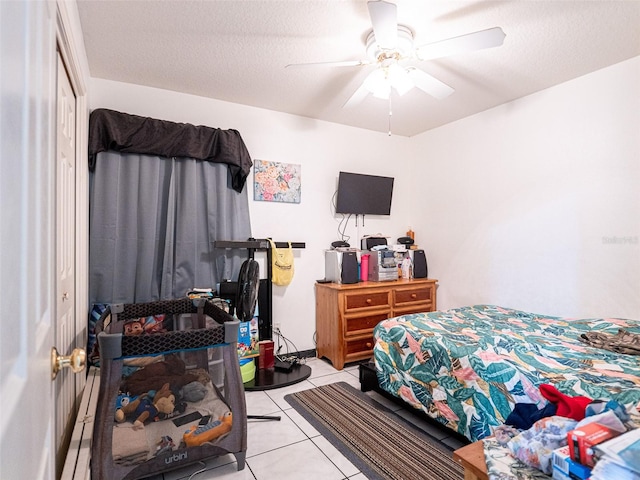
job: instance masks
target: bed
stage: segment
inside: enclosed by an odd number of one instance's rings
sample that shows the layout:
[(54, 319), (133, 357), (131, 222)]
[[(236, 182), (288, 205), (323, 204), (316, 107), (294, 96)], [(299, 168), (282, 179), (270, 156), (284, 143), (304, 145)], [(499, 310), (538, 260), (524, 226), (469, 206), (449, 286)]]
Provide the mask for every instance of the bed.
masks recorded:
[(640, 334), (640, 321), (613, 318), (591, 319), (571, 319), (547, 316), (490, 305), (476, 305), (444, 311), (404, 315), (383, 321), (374, 328), (374, 357), (379, 385), (381, 389), (395, 396), (472, 441), (490, 436), (494, 428), (502, 424), (518, 403), (533, 403), (541, 407), (547, 402), (538, 389), (541, 384), (551, 384), (567, 395), (583, 395), (593, 399), (614, 399), (628, 406), (640, 403), (640, 356), (619, 353), (592, 346), (579, 340), (580, 336), (599, 332), (615, 335), (622, 329), (634, 334)]

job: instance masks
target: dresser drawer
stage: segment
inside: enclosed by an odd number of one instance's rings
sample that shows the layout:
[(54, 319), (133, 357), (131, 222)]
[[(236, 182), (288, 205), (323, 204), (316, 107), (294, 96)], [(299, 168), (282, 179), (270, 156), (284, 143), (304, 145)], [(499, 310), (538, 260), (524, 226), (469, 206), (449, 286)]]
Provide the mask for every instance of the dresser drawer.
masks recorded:
[(408, 303), (423, 302), (427, 302), (432, 300), (432, 288), (415, 288), (413, 289), (398, 289), (393, 292), (394, 296), (394, 306), (400, 306)]
[(402, 315), (417, 313), (422, 313), (434, 311), (432, 302), (428, 302), (426, 303), (421, 303), (401, 306), (394, 309), (393, 314), (394, 317)]
[(380, 306), (389, 306), (389, 295), (388, 291), (373, 291), (366, 293), (361, 293), (345, 294), (345, 312), (356, 309)]
[(389, 311), (378, 313), (374, 313), (366, 315), (360, 315), (356, 317), (346, 318), (345, 323), (346, 328), (344, 332), (345, 336), (352, 335), (358, 333), (363, 333), (363, 331), (371, 331), (377, 324), (391, 316), (390, 309)]
[(346, 354), (347, 356), (361, 353), (365, 352), (370, 353), (373, 349), (374, 342), (373, 335), (368, 336), (355, 339), (351, 340), (347, 340), (346, 345)]

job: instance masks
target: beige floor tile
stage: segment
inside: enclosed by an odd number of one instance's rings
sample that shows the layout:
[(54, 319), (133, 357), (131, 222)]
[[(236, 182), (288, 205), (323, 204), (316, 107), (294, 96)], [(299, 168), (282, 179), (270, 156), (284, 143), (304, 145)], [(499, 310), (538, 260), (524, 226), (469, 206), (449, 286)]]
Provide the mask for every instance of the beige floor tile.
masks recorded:
[(299, 413), (292, 407), (284, 411), (284, 415), (285, 414), (304, 432), (307, 437), (315, 437), (320, 435), (320, 433)]
[(339, 372), (310, 379), (308, 380), (316, 386), (320, 386), (340, 382), (345, 382), (349, 384), (355, 388), (359, 390), (360, 388), (360, 384), (358, 378), (352, 375), (348, 372), (343, 371), (339, 371)]
[(269, 397), (265, 391), (250, 391), (245, 393), (246, 409), (248, 415), (265, 415), (278, 414), (281, 410), (275, 402)]
[(257, 480), (271, 480), (275, 479), (282, 480), (342, 480), (344, 475), (322, 452), (312, 441), (306, 440), (265, 454), (252, 457), (250, 462), (251, 468)]
[(247, 458), (280, 448), (307, 439), (307, 437), (299, 427), (286, 415), (282, 412), (281, 420), (277, 421), (269, 420), (249, 420), (247, 426)]
[(359, 473), (358, 468), (351, 463), (344, 455), (325, 438), (322, 435), (311, 439), (320, 449), (345, 476), (349, 477), (358, 473)]
[(289, 386), (266, 391), (267, 395), (282, 409), (290, 408), (290, 405), (283, 399), (286, 395), (315, 387), (315, 385), (308, 380)]

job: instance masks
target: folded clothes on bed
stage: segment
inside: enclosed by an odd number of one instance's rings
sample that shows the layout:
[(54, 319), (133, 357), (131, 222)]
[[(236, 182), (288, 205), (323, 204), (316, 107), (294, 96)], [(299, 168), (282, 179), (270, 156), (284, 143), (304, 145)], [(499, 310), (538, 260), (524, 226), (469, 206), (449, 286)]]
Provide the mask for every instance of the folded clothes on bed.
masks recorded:
[(114, 462), (123, 465), (133, 465), (145, 461), (150, 452), (148, 447), (145, 429), (135, 430), (132, 425), (118, 425), (113, 427), (112, 451)]
[(136, 465), (142, 463), (147, 460), (147, 452), (140, 454), (136, 456), (126, 457), (122, 457), (120, 458), (114, 457), (114, 463), (119, 465), (126, 466), (131, 466)]
[(623, 329), (621, 327), (615, 335), (601, 332), (589, 332), (581, 334), (578, 338), (581, 341), (595, 347), (600, 348), (619, 353), (634, 355), (640, 355), (640, 334), (635, 334)]

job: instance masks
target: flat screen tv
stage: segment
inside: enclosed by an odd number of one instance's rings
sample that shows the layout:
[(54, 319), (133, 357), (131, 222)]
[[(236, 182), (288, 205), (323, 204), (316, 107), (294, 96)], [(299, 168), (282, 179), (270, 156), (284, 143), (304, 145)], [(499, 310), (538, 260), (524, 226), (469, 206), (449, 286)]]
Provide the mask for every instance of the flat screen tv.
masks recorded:
[(336, 204), (336, 213), (346, 214), (379, 215), (390, 215), (394, 178), (346, 172), (339, 172), (338, 185)]

